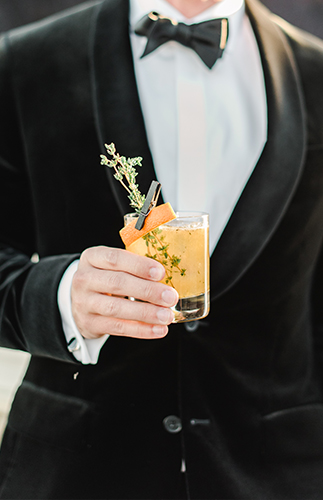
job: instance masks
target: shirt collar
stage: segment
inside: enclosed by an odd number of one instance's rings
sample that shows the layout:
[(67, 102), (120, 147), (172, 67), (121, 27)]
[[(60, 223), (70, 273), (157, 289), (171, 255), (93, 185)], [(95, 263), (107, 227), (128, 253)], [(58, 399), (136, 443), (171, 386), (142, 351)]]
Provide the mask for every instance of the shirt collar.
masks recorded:
[(245, 4), (244, 0), (223, 0), (220, 2), (215, 4), (198, 15), (188, 19), (174, 7), (165, 0), (130, 0), (130, 21), (131, 31), (133, 31), (135, 25), (143, 16), (153, 11), (155, 11), (164, 16), (173, 18), (180, 22), (184, 22), (187, 24), (191, 24), (201, 22), (212, 19), (221, 18), (228, 18), (229, 22), (229, 37), (226, 49), (225, 48), (226, 53), (230, 52), (239, 34), (242, 24), (245, 11)]

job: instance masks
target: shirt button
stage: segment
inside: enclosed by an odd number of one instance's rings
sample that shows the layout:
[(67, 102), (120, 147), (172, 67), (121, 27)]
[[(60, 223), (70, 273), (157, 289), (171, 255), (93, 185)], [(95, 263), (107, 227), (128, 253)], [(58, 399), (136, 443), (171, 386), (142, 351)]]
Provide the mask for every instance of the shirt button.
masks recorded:
[(199, 322), (197, 321), (193, 321), (185, 323), (185, 327), (186, 331), (191, 332), (195, 332), (199, 327)]
[(177, 433), (181, 431), (182, 429), (182, 423), (180, 418), (176, 416), (172, 415), (171, 415), (164, 418), (163, 421), (164, 428), (165, 428), (167, 432), (172, 433)]

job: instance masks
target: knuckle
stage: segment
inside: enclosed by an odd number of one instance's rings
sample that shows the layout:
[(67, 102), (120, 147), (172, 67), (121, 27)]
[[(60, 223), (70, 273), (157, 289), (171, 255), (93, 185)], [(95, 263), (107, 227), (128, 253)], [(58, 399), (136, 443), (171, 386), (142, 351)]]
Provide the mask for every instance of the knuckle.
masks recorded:
[(140, 324), (136, 324), (135, 328), (135, 332), (134, 333), (136, 338), (138, 338), (145, 339), (150, 337), (145, 328), (142, 324), (138, 323)]
[(79, 297), (74, 295), (73, 297), (72, 295), (72, 311), (73, 315), (78, 315), (76, 316), (80, 317), (85, 313), (84, 302)]
[(144, 323), (150, 323), (152, 318), (151, 319), (151, 315), (152, 317), (150, 308), (147, 303), (147, 305), (143, 305), (143, 306), (140, 312), (140, 321)]
[(113, 322), (112, 327), (113, 331), (117, 334), (121, 335), (125, 333), (125, 325), (123, 321), (118, 319), (115, 319)]
[(142, 276), (145, 272), (147, 264), (146, 265), (146, 260), (144, 260), (139, 256), (135, 254), (132, 254), (133, 261), (132, 264), (132, 274), (136, 275), (137, 276)]
[(142, 292), (145, 299), (149, 301), (153, 296), (153, 292), (154, 288), (153, 283), (148, 281), (145, 281), (143, 285), (143, 289)]
[(108, 297), (107, 298), (105, 304), (104, 311), (105, 315), (111, 317), (116, 317), (117, 315), (118, 310), (117, 301), (112, 298)]
[(92, 294), (88, 294), (86, 298), (86, 302), (83, 307), (85, 313), (94, 314), (99, 314), (99, 308), (100, 302), (99, 295), (95, 293), (90, 293)]
[(107, 280), (107, 288), (110, 293), (114, 293), (117, 294), (122, 290), (123, 278), (121, 273), (116, 272), (112, 272), (108, 275)]
[(108, 265), (113, 268), (117, 267), (119, 254), (119, 250), (111, 247), (106, 247), (105, 252), (105, 259)]
[(81, 272), (82, 271), (77, 270), (74, 275), (72, 281), (73, 288), (78, 289), (80, 289), (84, 287), (85, 279), (85, 273)]

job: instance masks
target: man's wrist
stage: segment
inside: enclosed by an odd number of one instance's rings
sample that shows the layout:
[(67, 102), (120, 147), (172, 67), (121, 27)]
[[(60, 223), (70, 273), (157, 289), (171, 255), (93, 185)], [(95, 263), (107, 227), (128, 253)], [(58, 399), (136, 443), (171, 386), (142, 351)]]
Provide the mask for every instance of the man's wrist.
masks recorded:
[(85, 339), (79, 331), (75, 323), (72, 312), (71, 295), (71, 289), (73, 277), (78, 268), (79, 260), (75, 260), (69, 265), (61, 279), (58, 289), (57, 298), (59, 311), (61, 316), (63, 329), (66, 339), (68, 351), (72, 353), (75, 358), (83, 364), (97, 364), (101, 348), (109, 337), (109, 335), (104, 335), (95, 339)]

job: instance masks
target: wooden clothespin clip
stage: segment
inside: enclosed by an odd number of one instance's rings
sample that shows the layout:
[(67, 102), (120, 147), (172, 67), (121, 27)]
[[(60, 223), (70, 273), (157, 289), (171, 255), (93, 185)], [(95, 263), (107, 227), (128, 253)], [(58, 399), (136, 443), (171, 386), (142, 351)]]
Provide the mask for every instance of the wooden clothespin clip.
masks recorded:
[(156, 206), (157, 202), (160, 192), (161, 188), (161, 184), (156, 181), (152, 181), (149, 189), (143, 206), (142, 207), (137, 221), (135, 227), (137, 230), (141, 230), (144, 224), (146, 218), (152, 209)]

